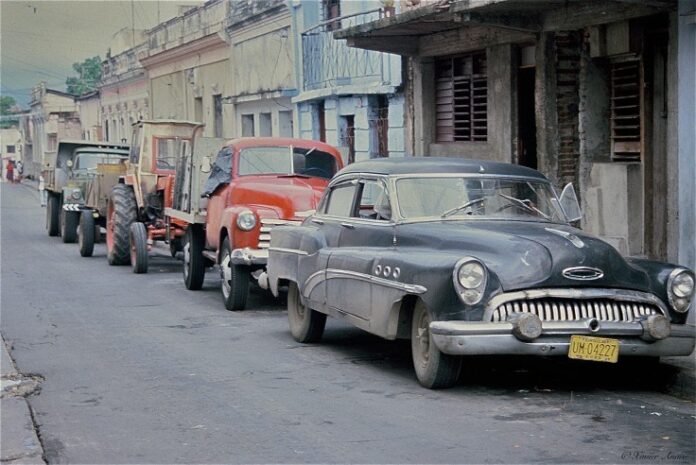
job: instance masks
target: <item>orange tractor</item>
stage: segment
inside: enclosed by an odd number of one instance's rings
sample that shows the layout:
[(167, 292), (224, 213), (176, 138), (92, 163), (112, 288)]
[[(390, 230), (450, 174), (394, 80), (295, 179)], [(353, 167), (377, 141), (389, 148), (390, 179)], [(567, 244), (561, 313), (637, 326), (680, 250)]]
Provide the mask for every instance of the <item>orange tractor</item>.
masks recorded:
[(131, 265), (134, 273), (146, 273), (148, 269), (149, 253), (156, 241), (167, 243), (173, 256), (182, 249), (181, 238), (185, 235), (186, 222), (165, 219), (164, 210), (172, 206), (173, 192), (178, 160), (190, 151), (194, 132), (203, 124), (192, 122), (169, 120), (138, 121), (134, 126), (126, 172), (112, 189), (107, 208), (106, 239), (108, 261), (110, 265)]

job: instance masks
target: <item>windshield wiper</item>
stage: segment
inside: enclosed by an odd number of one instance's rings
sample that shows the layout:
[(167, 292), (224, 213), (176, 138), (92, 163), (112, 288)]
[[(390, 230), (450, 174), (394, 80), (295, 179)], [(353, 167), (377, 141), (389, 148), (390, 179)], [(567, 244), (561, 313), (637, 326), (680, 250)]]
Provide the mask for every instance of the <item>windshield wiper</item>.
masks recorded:
[(288, 173), (290, 174), (286, 174), (278, 175), (279, 178), (289, 178), (293, 177), (306, 178), (308, 179), (312, 177), (304, 174), (296, 173)]
[(527, 211), (534, 213), (550, 221), (550, 216), (546, 214), (537, 208), (533, 206), (528, 204), (527, 202), (531, 202), (527, 199), (523, 200), (501, 193), (498, 193), (498, 195), (508, 200), (512, 201), (516, 205), (521, 207)]
[(459, 206), (446, 211), (442, 213), (441, 218), (445, 218), (455, 213), (465, 209), (475, 204), (480, 203), (486, 200), (486, 197), (482, 197), (480, 198), (471, 200)]

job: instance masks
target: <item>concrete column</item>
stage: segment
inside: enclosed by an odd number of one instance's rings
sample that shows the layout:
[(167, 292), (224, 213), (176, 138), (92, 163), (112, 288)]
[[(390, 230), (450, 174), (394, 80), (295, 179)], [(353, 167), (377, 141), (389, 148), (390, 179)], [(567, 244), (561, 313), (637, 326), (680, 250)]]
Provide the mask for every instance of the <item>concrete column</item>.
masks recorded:
[(434, 103), (435, 99), (434, 72), (434, 59), (426, 57), (412, 58), (413, 86), (413, 118), (414, 156), (426, 156), (430, 155), (430, 145), (433, 141), (434, 135), (435, 112)]
[(558, 164), (557, 157), (558, 127), (556, 109), (556, 87), (555, 56), (554, 33), (541, 33), (536, 48), (535, 106), (537, 110), (536, 118), (537, 138), (537, 149), (538, 167), (540, 171), (550, 178), (552, 182), (557, 183)]

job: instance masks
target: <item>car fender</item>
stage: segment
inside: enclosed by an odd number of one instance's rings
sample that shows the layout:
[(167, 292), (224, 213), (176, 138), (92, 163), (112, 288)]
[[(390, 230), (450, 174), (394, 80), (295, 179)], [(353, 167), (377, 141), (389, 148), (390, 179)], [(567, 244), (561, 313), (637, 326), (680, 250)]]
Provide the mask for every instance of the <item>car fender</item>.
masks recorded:
[(302, 297), (304, 298), (305, 284), (311, 275), (325, 269), (328, 258), (325, 237), (315, 227), (304, 226), (288, 226), (274, 229), (271, 238), (270, 252), (267, 268), (269, 279), (269, 286), (273, 294), (277, 297), (279, 284), (283, 281), (292, 281), (297, 283)]

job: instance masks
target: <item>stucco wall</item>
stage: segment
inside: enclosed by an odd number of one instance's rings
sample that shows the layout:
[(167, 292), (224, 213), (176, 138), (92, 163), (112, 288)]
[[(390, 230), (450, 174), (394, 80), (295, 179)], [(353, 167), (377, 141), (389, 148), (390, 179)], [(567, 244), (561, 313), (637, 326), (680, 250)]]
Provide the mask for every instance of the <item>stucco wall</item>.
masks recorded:
[[(248, 102), (240, 102), (235, 105), (236, 118), (234, 129), (236, 136), (242, 136), (243, 115), (253, 115), (254, 122), (255, 136), (260, 136), (261, 114), (271, 114), (270, 136), (277, 137), (290, 137), (294, 136), (294, 113), (290, 98), (280, 98), (278, 99), (270, 99), (256, 100)], [(290, 116), (291, 125), (283, 119)]]

